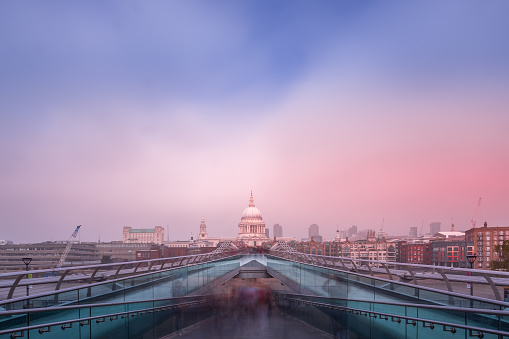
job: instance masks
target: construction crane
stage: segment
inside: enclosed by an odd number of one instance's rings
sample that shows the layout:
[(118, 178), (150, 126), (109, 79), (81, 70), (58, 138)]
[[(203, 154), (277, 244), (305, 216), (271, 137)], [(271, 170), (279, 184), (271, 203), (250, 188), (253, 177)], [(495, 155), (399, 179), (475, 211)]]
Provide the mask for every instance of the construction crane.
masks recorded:
[(383, 237), (383, 232), (384, 222), (384, 218), (383, 216), (382, 222), (380, 228), (380, 230), (378, 234), (378, 239), (382, 239)]
[(473, 218), (471, 220), (472, 228), (475, 228), (476, 224), (476, 222), (478, 215), (481, 203), (481, 201), (482, 197), (480, 197), (478, 201), (478, 202), (475, 214)]
[(75, 238), (76, 238), (77, 235), (81, 226), (82, 225), (78, 225), (75, 230), (72, 234), (68, 240), (66, 247), (58, 263), (56, 268), (61, 268), (63, 265), (67, 256), (69, 253)]

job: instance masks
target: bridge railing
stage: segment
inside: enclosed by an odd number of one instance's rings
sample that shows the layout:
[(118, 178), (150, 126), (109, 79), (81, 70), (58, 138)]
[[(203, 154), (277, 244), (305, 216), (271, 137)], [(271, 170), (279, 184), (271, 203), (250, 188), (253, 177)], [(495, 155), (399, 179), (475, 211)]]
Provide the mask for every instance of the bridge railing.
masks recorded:
[(88, 300), (92, 297), (97, 297), (128, 289), (133, 289), (144, 284), (160, 283), (169, 280), (184, 279), (190, 290), (203, 286), (203, 281), (198, 282), (198, 280), (210, 280), (211, 276), (202, 277), (202, 271), (214, 271), (214, 273), (206, 273), (215, 277), (223, 275), (238, 265), (238, 262), (232, 265), (217, 263), (238, 256), (238, 252), (222, 252), (196, 255), (117, 263), (62, 268), (53, 270), (49, 269), (44, 270), (24, 271), (0, 274), (0, 310), (5, 309), (11, 310), (35, 307), (42, 307), (66, 304), (73, 301)]
[(279, 294), (275, 296), (279, 307), (286, 313), (307, 323), (339, 337), (343, 334), (349, 333), (364, 338), (378, 338), (382, 337), (401, 338), (417, 337), (421, 338), (436, 337), (457, 337), (500, 338), (509, 336), (509, 311), (464, 308), (458, 307), (402, 303), (383, 301), (371, 301), (296, 294)]
[(155, 337), (162, 337), (184, 328), (214, 315), (213, 300), (210, 296), (199, 296), (175, 298), (149, 299), (141, 301), (132, 301), (64, 306), (57, 308), (41, 308), (0, 312), (0, 339), (22, 337), (39, 338), (104, 338), (108, 337), (131, 338), (137, 338), (151, 333)]
[(267, 251), (271, 255), (289, 260), (346, 271), (369, 275), (375, 277), (384, 277), (390, 280), (406, 281), (418, 286), (426, 286), (425, 282), (435, 281), (436, 282), (444, 282), (446, 291), (466, 294), (470, 292), (467, 284), (473, 284), (469, 287), (474, 288), (474, 285), (483, 285), (490, 286), (494, 300), (504, 301), (503, 292), (503, 287), (509, 287), (509, 272), (439, 266), (372, 260), (355, 258), (326, 256), (302, 253), (294, 251)]

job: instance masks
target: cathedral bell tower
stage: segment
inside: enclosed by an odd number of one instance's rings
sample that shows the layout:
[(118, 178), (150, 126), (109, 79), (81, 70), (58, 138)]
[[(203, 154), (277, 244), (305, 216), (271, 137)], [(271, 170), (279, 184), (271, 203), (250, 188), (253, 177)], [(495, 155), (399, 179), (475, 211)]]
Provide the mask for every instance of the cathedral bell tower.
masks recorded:
[(207, 239), (207, 237), (206, 224), (204, 220), (204, 218), (203, 216), (200, 225), (200, 229), (198, 238), (199, 240), (203, 240)]

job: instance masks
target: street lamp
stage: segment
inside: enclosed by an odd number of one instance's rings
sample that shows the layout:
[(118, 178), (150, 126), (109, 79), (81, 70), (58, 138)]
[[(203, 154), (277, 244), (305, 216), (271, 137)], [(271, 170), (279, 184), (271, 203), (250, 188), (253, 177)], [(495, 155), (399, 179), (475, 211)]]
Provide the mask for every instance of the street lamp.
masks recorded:
[[(26, 266), (26, 271), (29, 271), (29, 264), (31, 263), (32, 259), (31, 257), (23, 257), (22, 260)], [(26, 289), (26, 295), (29, 296), (29, 285), (27, 282)], [(27, 277), (28, 279), (28, 274)]]
[[(473, 265), (477, 257), (476, 253), (468, 255), (466, 257), (468, 261), (469, 262), (471, 267), (469, 268), (473, 269)], [(473, 296), (473, 282), (471, 282), (470, 285), (470, 295)], [(473, 307), (473, 300), (471, 300), (470, 305), (471, 303), (471, 307)], [(470, 276), (471, 276), (471, 272), (468, 272), (467, 275)]]

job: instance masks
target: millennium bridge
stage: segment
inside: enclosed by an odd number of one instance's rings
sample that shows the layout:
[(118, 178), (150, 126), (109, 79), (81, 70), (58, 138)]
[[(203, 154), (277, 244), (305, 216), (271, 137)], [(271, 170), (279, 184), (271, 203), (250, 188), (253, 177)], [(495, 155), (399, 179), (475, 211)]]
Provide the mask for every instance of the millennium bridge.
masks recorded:
[(504, 287), (509, 286), (509, 273), (323, 256), (298, 253), (282, 243), (263, 253), (250, 253), (246, 251), (231, 251), (226, 248), (207, 254), (139, 261), (63, 268), (52, 270), (34, 270), (0, 274), (0, 338), (241, 338), (432, 338), (509, 338), (509, 303), (504, 300)]

